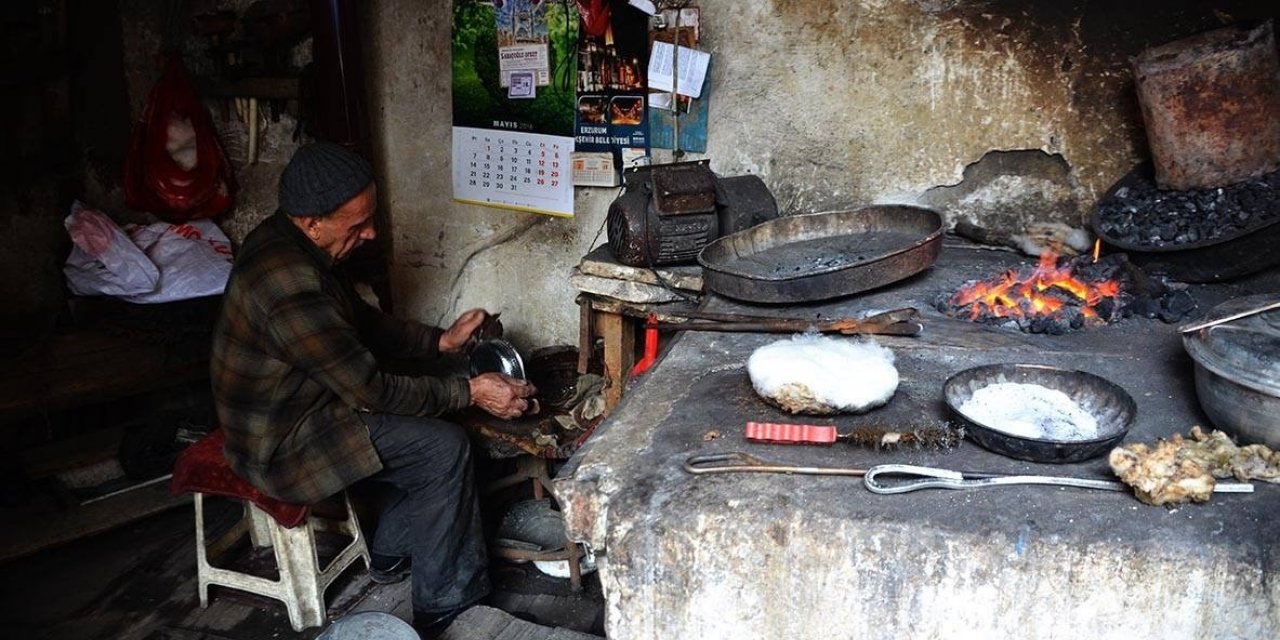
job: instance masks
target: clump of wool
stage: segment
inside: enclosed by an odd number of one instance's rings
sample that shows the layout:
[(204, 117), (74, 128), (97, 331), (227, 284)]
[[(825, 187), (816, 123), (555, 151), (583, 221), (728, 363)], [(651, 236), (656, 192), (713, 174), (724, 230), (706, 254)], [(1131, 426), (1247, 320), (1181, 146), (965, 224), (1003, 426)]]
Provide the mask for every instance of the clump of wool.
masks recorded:
[(760, 347), (748, 359), (747, 370), (756, 393), (769, 402), (791, 413), (824, 414), (864, 412), (887, 403), (896, 391), (900, 379), (892, 351), (869, 338), (837, 338), (807, 332)]

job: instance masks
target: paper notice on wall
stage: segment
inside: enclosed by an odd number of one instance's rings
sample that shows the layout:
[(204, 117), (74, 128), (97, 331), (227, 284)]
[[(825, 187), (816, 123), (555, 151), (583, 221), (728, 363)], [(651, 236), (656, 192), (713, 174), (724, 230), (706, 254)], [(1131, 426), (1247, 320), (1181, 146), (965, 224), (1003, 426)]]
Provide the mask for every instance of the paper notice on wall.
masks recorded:
[(610, 187), (618, 185), (618, 171), (614, 164), (613, 152), (575, 152), (572, 156), (572, 172), (573, 184), (577, 186), (591, 186)]
[(673, 52), (675, 48), (671, 43), (655, 41), (652, 46), (648, 68), (648, 83), (650, 89), (669, 92), (673, 90), (673, 61), (678, 70), (679, 76), (675, 83), (675, 91), (681, 95), (696, 98), (700, 97), (710, 59), (710, 53), (679, 46), (679, 60), (674, 60)]
[(549, 62), (547, 44), (523, 44), (499, 48), (499, 68), (500, 86), (505, 87), (510, 86), (511, 73), (519, 71), (530, 72), (535, 74), (537, 86), (546, 86), (549, 82)]

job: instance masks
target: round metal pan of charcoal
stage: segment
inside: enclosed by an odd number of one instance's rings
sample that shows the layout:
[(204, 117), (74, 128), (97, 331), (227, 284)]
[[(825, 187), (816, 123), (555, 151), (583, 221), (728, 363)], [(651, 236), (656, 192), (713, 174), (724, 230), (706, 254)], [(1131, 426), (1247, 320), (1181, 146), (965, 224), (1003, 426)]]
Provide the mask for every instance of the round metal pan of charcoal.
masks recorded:
[(1273, 249), (1280, 241), (1280, 172), (1213, 189), (1163, 190), (1156, 186), (1151, 163), (1142, 163), (1119, 181), (1098, 201), (1090, 225), (1109, 252), (1120, 251), (1126, 253), (1131, 261), (1151, 273), (1162, 273), (1176, 280), (1187, 282), (1215, 282), (1229, 280), (1263, 270), (1280, 263), (1280, 252)]

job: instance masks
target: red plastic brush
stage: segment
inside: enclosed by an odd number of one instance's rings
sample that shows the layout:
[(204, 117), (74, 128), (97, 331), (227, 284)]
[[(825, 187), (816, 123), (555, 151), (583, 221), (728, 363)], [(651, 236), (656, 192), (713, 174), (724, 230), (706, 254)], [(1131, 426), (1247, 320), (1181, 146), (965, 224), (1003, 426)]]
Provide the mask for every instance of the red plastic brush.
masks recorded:
[(746, 422), (745, 436), (749, 441), (778, 444), (812, 444), (829, 445), (841, 441), (856, 445), (880, 448), (891, 448), (901, 446), (942, 449), (951, 448), (957, 445), (963, 437), (963, 429), (949, 426), (924, 426), (905, 431), (879, 426), (859, 426), (847, 433), (841, 435), (835, 426), (776, 423)]

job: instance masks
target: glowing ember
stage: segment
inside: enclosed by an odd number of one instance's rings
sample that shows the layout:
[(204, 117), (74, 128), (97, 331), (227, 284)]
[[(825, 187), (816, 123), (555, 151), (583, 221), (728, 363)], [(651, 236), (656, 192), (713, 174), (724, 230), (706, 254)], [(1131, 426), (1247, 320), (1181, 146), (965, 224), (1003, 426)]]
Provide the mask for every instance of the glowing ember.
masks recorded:
[(1081, 259), (1067, 260), (1060, 265), (1056, 254), (1047, 252), (1042, 255), (1036, 268), (1029, 273), (1009, 271), (995, 278), (973, 282), (963, 287), (947, 300), (946, 309), (952, 315), (976, 321), (1014, 321), (1024, 330), (1057, 333), (1072, 329), (1109, 322), (1119, 316), (1122, 287), (1119, 280), (1109, 277), (1094, 277), (1081, 275), (1081, 271), (1099, 272), (1084, 256), (1084, 269), (1079, 268)]

